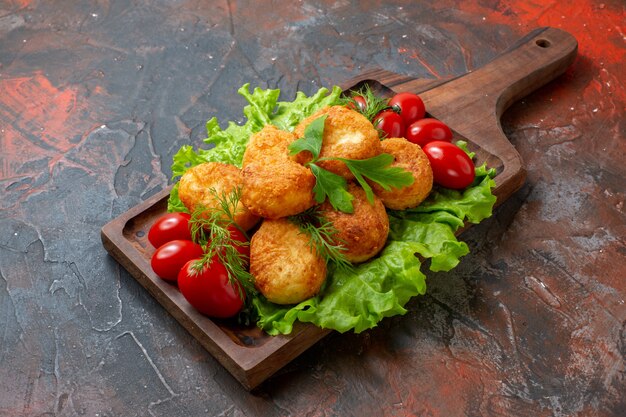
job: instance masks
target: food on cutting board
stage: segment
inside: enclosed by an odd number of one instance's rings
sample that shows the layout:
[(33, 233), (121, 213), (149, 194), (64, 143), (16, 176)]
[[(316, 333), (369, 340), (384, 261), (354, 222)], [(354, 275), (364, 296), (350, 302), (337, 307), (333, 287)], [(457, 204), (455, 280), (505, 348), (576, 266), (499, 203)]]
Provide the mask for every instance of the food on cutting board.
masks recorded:
[[(385, 166), (371, 166), (369, 171), (361, 172), (350, 164), (380, 156), (382, 148), (378, 133), (364, 116), (343, 106), (325, 107), (299, 123), (292, 134), (269, 125), (251, 136), (243, 156), (242, 173), (233, 165), (209, 162), (195, 166), (183, 174), (179, 184), (179, 198), (192, 213), (199, 207), (217, 208), (221, 205), (219, 194), (227, 195), (241, 188), (241, 199), (233, 210), (234, 226), (247, 231), (256, 219), (250, 220), (250, 214), (265, 218), (260, 227), (253, 235), (250, 245), (250, 272), (254, 278), (254, 286), (267, 300), (279, 304), (293, 304), (301, 302), (317, 294), (326, 278), (326, 261), (295, 222), (290, 222), (286, 217), (299, 214), (319, 203), (319, 215), (331, 223), (334, 229), (330, 239), (334, 245), (342, 246), (341, 256), (351, 263), (365, 262), (380, 252), (386, 242), (389, 229), (389, 219), (382, 201), (369, 190), (369, 195), (361, 187), (370, 185), (362, 179), (366, 177), (382, 191), (396, 189), (377, 179), (375, 174), (400, 173), (406, 177), (406, 187), (419, 183), (432, 186), (432, 176), (427, 159), (423, 160), (419, 170), (405, 171), (398, 166), (390, 170)], [(321, 176), (338, 179), (341, 185), (326, 184), (343, 192), (345, 204), (332, 205), (332, 199), (316, 199), (314, 189)], [(360, 176), (361, 185), (346, 180), (355, 178), (355, 173)], [(383, 165), (392, 165), (393, 155), (388, 155), (389, 162)], [(317, 163), (317, 171), (310, 170), (313, 163)], [(293, 142), (304, 141), (298, 146)]]
[[(312, 322), (322, 327), (359, 331), (375, 326), (382, 318), (405, 312), (403, 306), (411, 296), (424, 293), (425, 285), (418, 254), (432, 260), (430, 270), (450, 270), (467, 251), (467, 246), (453, 235), (466, 219), (475, 223), (490, 215), (495, 199), (490, 191), (495, 173), (481, 165), (470, 182), (456, 190), (440, 188), (437, 174), (433, 175), (428, 152), (406, 139), (409, 126), (426, 116), (422, 100), (416, 94), (402, 93), (389, 99), (376, 96), (369, 88), (343, 97), (339, 89), (323, 89), (309, 98), (300, 92), (292, 102), (278, 102), (279, 91), (255, 89), (250, 95), (247, 84), (238, 91), (252, 104), (243, 110), (248, 119), (244, 125), (229, 124), (223, 131), (214, 118), (207, 123), (208, 140), (216, 146), (207, 150), (184, 147), (174, 156), (173, 173), (181, 178), (172, 191), (168, 205), (171, 211), (190, 211), (188, 232), (204, 253), (185, 263), (177, 275), (179, 289), (192, 306), (207, 316), (223, 318), (234, 316), (256, 323), (270, 334), (289, 333), (295, 320)], [(383, 128), (390, 112), (397, 116), (392, 136)], [(148, 235), (164, 234), (159, 219)], [(184, 250), (174, 251), (178, 269)], [(454, 168), (456, 159), (445, 162)], [(458, 148), (471, 161), (466, 150)]]

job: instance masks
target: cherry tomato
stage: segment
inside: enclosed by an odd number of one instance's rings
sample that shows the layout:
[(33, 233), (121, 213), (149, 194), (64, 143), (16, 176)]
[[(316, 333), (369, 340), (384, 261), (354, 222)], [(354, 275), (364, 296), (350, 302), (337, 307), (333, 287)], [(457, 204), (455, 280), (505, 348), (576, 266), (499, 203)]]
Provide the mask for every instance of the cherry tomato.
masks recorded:
[(228, 273), (223, 264), (219, 261), (217, 257), (214, 257), (210, 264), (204, 266), (201, 270), (196, 272), (191, 266), (198, 260), (191, 260), (185, 264), (178, 274), (178, 285), (180, 290), (183, 295), (192, 306), (201, 313), (211, 317), (222, 318), (232, 317), (240, 311), (243, 305), (243, 301), (239, 294), (239, 289), (229, 283)]
[(186, 213), (175, 212), (166, 214), (159, 218), (150, 229), (148, 235), (148, 239), (153, 246), (157, 248), (170, 241), (178, 239), (187, 240), (192, 240), (191, 234), (189, 228), (190, 215)]
[(250, 247), (249, 242), (244, 233), (240, 231), (240, 230), (233, 226), (228, 226), (228, 230), (230, 233), (230, 238), (236, 242), (233, 242), (233, 247), (242, 255), (246, 257), (246, 261), (248, 261), (250, 256)]
[(398, 93), (390, 99), (389, 104), (393, 109), (401, 115), (404, 121), (407, 126), (417, 120), (425, 117), (425, 106), (422, 100), (419, 96), (412, 93)]
[(249, 260), (250, 254), (250, 248), (248, 240), (244, 234), (240, 230), (233, 226), (227, 228), (230, 232), (232, 239), (243, 244), (241, 245), (234, 245), (238, 252), (243, 255)]
[(433, 172), (434, 182), (445, 187), (455, 189), (463, 189), (470, 185), (474, 180), (475, 176), (475, 170), (473, 162), (463, 150), (454, 144), (444, 141), (433, 141), (426, 144), (423, 149), (429, 160)]
[(391, 110), (384, 110), (377, 115), (374, 119), (374, 127), (384, 132), (385, 137), (389, 138), (398, 137), (402, 137), (405, 129), (404, 119), (397, 113)]
[(348, 108), (358, 111), (363, 112), (365, 111), (367, 107), (367, 103), (366, 99), (362, 96), (358, 95), (351, 97), (354, 101), (358, 107), (357, 109), (354, 104), (352, 102), (348, 104)]
[(179, 272), (184, 265), (191, 259), (202, 257), (203, 251), (201, 246), (189, 240), (172, 240), (159, 247), (154, 253), (151, 259), (151, 265), (154, 272), (163, 279), (169, 281), (176, 281)]
[(423, 146), (432, 141), (442, 141), (451, 142), (453, 137), (451, 129), (441, 121), (433, 118), (423, 118), (425, 119), (418, 120), (409, 125), (405, 133), (405, 138), (410, 141), (423, 147)]
[(439, 120), (427, 117), (427, 118), (418, 120), (410, 124), (407, 128), (404, 136), (407, 140), (423, 147), (429, 142), (436, 140), (442, 140), (446, 142), (452, 142), (452, 131), (446, 124)]

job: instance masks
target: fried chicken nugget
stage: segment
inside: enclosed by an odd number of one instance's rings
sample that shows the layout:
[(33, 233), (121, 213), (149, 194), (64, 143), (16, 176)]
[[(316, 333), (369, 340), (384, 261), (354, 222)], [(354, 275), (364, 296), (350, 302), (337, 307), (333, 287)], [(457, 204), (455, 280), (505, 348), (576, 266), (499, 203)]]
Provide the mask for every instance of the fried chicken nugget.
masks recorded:
[(369, 182), (374, 192), (382, 201), (385, 206), (391, 209), (400, 210), (415, 207), (421, 203), (429, 194), (433, 185), (433, 173), (428, 158), (419, 145), (410, 142), (403, 138), (389, 138), (381, 142), (383, 153), (387, 153), (394, 156), (394, 162), (390, 165), (393, 167), (400, 167), (411, 173), (414, 178), (413, 184), (400, 188), (392, 188), (388, 191), (383, 189), (379, 184)]
[(374, 204), (370, 204), (363, 189), (357, 184), (349, 183), (348, 190), (354, 197), (352, 201), (354, 209), (352, 214), (342, 212), (334, 209), (327, 200), (321, 207), (321, 213), (328, 221), (332, 222), (334, 227), (337, 231), (333, 238), (335, 244), (342, 244), (347, 250), (343, 252), (347, 260), (354, 263), (361, 263), (373, 257), (382, 249), (386, 242), (389, 230), (389, 219), (382, 201), (374, 195)]
[[(301, 121), (294, 131), (295, 135), (299, 138), (303, 137), (306, 127), (314, 120), (323, 115), (327, 115), (324, 128), (323, 141), (320, 157), (339, 157), (349, 159), (365, 159), (377, 156), (381, 153), (381, 145), (378, 133), (371, 123), (361, 114), (344, 106), (333, 106), (324, 108)], [(318, 165), (347, 179), (353, 179), (354, 177), (342, 161), (320, 161)], [(304, 164), (312, 158), (310, 152), (301, 152), (297, 156), (299, 162)]]
[(273, 126), (267, 125), (259, 132), (251, 136), (244, 155), (242, 172), (243, 178), (242, 201), (251, 212), (261, 217), (274, 219), (297, 214), (315, 205), (313, 190), (316, 181), (314, 176), (310, 170), (297, 162), (289, 156), (288, 145), (296, 139), (292, 133), (280, 130)]
[[(236, 187), (241, 187), (243, 183), (240, 170), (233, 165), (213, 162), (207, 162), (191, 168), (184, 173), (180, 180), (178, 189), (179, 197), (187, 209), (191, 212), (198, 206), (203, 206), (207, 208), (220, 208), (219, 202), (216, 198), (215, 193), (220, 197), (224, 193), (228, 194), (233, 191)], [(259, 218), (248, 210), (241, 201), (237, 205), (234, 220), (239, 226), (245, 230), (249, 230), (258, 222)], [(211, 189), (215, 190), (213, 193)]]
[(298, 303), (317, 294), (326, 278), (327, 271), (326, 262), (311, 249), (308, 236), (300, 230), (298, 226), (286, 219), (265, 219), (251, 240), (250, 249), (250, 271), (255, 280), (255, 286), (269, 301), (279, 304), (293, 304)]
[(272, 125), (266, 125), (263, 129), (251, 136), (244, 152), (242, 166), (255, 162), (262, 162), (268, 158), (273, 160), (292, 159), (289, 155), (288, 145), (297, 138), (291, 133), (281, 130)]

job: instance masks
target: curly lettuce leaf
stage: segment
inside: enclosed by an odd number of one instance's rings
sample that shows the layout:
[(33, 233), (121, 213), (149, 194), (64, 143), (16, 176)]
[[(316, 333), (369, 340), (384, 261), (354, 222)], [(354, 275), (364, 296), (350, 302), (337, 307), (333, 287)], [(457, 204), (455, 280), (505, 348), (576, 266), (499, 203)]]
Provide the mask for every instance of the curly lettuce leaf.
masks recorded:
[(299, 122), (323, 107), (340, 104), (340, 98), (342, 91), (340, 87), (334, 86), (330, 92), (327, 88), (320, 88), (316, 93), (309, 97), (304, 92), (297, 92), (294, 100), (290, 102), (277, 102), (281, 90), (263, 90), (257, 87), (250, 95), (248, 88), (249, 84), (246, 84), (238, 90), (238, 93), (245, 97), (250, 104), (244, 108), (244, 115), (255, 124), (258, 132), (265, 124), (272, 124), (280, 129), (292, 131)]
[(458, 218), (476, 224), (482, 220), (491, 216), (493, 207), (496, 201), (496, 197), (491, 193), (491, 189), (495, 187), (495, 182), (493, 179), (496, 173), (495, 169), (488, 169), (484, 163), (483, 165), (475, 169), (476, 177), (472, 185), (464, 190), (461, 191), (438, 187), (433, 191), (427, 200), (415, 208), (406, 210), (405, 213), (432, 213), (442, 211), (448, 212), (454, 215)]
[(179, 184), (175, 183), (171, 191), (170, 192), (170, 196), (168, 200), (168, 212), (182, 212), (187, 213), (189, 212), (186, 207), (179, 198), (178, 189)]
[(260, 317), (258, 325), (271, 335), (289, 334), (295, 321), (309, 322), (323, 328), (328, 328), (343, 332), (353, 330), (357, 333), (373, 327), (384, 318), (407, 313), (404, 306), (412, 296), (426, 293), (425, 275), (420, 271), (421, 261), (413, 255), (418, 246), (411, 242), (390, 242), (384, 249), (380, 256), (349, 271), (335, 271), (330, 275), (325, 288), (321, 294), (291, 307), (278, 306), (258, 297), (254, 302)]

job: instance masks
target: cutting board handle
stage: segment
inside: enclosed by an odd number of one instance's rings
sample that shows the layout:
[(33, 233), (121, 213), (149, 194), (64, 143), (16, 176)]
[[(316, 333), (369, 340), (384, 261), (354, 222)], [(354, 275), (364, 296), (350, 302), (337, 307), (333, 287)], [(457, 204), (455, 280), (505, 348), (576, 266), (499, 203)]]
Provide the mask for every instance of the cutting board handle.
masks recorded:
[(481, 68), (456, 78), (435, 83), (415, 80), (404, 76), (385, 77), (378, 74), (379, 79), (383, 78), (391, 80), (391, 84), (384, 83), (395, 92), (411, 91), (420, 94), (425, 103), (427, 111), (435, 117), (445, 121), (452, 129), (461, 135), (472, 140), (478, 145), (501, 160), (504, 168), (496, 178), (497, 187), (494, 191), (501, 202), (524, 184), (525, 172), (520, 156), (501, 130), (500, 116), (511, 104), (562, 74), (574, 60), (577, 52), (577, 40), (567, 32), (554, 28), (540, 28), (528, 34), (509, 49)]
[(453, 89), (458, 95), (456, 99), (459, 108), (481, 99), (481, 95), (495, 107), (498, 117), (513, 103), (562, 74), (572, 64), (577, 52), (577, 40), (567, 32), (554, 28), (539, 28), (528, 34), (495, 59), (481, 68), (449, 82), (448, 90)]

